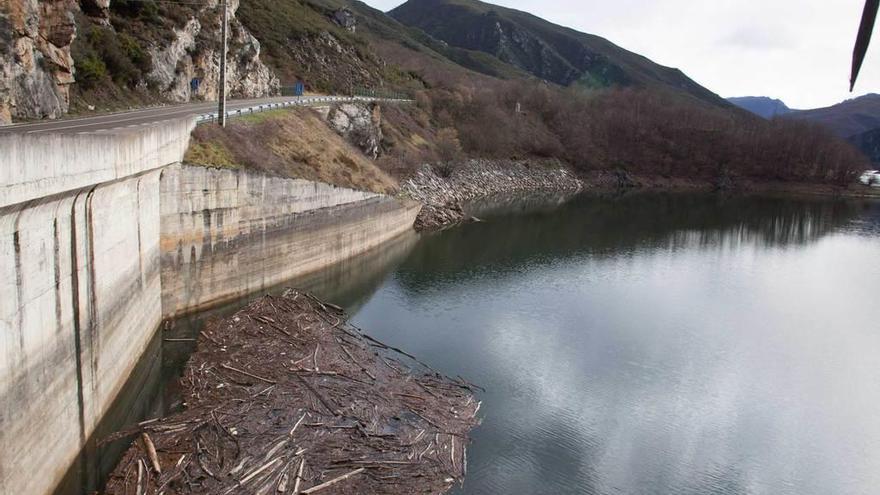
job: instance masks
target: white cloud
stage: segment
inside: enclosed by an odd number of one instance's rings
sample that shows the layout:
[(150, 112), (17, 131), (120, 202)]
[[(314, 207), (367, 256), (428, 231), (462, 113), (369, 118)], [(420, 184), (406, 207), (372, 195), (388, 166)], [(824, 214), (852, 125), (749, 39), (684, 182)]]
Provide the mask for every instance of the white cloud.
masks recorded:
[[(661, 64), (679, 68), (698, 82), (723, 96), (761, 95), (782, 98), (790, 107), (803, 108), (826, 106), (867, 92), (880, 92), (880, 38), (870, 50), (854, 95), (847, 91), (852, 48), (863, 5), (863, 0), (720, 0), (708, 2), (687, 0), (559, 0), (552, 2), (541, 0), (495, 0), (497, 4), (530, 12), (553, 22), (605, 37), (618, 45), (646, 56)], [(368, 0), (374, 7), (387, 10), (401, 2), (393, 0)]]

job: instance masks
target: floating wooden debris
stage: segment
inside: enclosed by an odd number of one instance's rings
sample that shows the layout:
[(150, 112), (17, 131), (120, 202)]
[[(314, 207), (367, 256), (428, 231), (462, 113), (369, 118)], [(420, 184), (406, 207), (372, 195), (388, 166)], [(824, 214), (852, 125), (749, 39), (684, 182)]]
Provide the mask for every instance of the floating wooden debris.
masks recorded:
[(289, 290), (282, 297), (264, 297), (229, 318), (209, 322), (181, 378), (187, 409), (170, 417), (141, 423), (137, 430), (123, 433), (141, 433), (141, 442), (134, 441), (108, 480), (105, 493), (122, 495), (149, 494), (379, 494), (444, 493), (465, 476), (467, 434), (476, 425), (479, 402), (474, 399), (473, 386), (462, 379), (454, 380), (440, 375), (410, 355), (367, 336), (346, 322), (341, 309), (299, 291)]

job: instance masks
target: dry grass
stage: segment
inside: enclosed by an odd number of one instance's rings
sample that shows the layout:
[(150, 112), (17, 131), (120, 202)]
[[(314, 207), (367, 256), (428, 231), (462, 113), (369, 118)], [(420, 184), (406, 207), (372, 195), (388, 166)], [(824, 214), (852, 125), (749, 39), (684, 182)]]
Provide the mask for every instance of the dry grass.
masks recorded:
[(378, 167), (358, 150), (331, 130), (315, 110), (302, 108), (269, 112), (231, 121), (225, 130), (209, 124), (196, 129), (185, 159), (188, 163), (227, 168), (240, 168), (263, 172), (271, 175), (323, 182), (339, 186), (382, 193), (391, 193), (397, 190), (397, 182)]
[(241, 168), (240, 164), (236, 162), (235, 158), (225, 145), (219, 142), (193, 142), (188, 149), (183, 160), (190, 163), (194, 163), (211, 167), (236, 169)]

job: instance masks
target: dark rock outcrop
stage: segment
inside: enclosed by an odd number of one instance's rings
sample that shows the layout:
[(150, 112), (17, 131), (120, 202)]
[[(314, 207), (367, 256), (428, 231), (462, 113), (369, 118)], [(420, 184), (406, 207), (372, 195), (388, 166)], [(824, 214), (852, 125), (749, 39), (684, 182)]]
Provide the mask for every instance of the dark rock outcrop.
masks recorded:
[(357, 21), (353, 13), (349, 9), (343, 8), (334, 12), (333, 16), (333, 20), (341, 27), (345, 29), (350, 32), (356, 32)]

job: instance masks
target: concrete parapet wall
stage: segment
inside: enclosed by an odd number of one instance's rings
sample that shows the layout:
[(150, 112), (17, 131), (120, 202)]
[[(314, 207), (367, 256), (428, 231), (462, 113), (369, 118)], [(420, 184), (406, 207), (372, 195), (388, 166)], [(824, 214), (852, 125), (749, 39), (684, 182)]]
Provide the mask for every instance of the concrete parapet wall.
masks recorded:
[(273, 178), (257, 173), (174, 165), (163, 172), (162, 187), (161, 246), (163, 314), (169, 317), (237, 298), (327, 266), (366, 251), (410, 229), (420, 207), (417, 203), (402, 202), (390, 197), (301, 180)]
[(130, 128), (125, 128), (86, 134), (8, 133), (0, 136), (0, 208), (127, 177), (181, 161), (188, 146), (190, 134), (195, 125), (195, 118), (183, 118)]
[(41, 494), (51, 492), (66, 472), (138, 360), (161, 320), (159, 254), (159, 171), (155, 171), (0, 209), (0, 400), (0, 493)]

